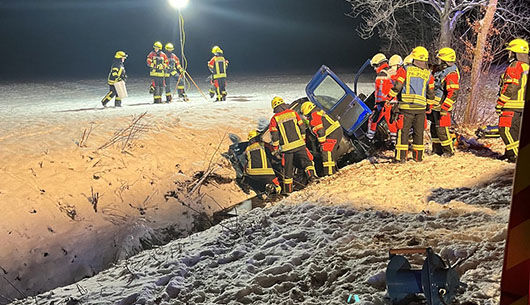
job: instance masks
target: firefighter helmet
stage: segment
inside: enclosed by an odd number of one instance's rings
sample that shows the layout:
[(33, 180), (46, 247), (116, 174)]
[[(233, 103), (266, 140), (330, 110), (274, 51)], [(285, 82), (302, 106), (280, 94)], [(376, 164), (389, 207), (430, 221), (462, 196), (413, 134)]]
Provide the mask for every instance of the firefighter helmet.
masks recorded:
[(170, 51), (170, 52), (174, 50), (174, 45), (171, 43), (167, 43), (165, 46), (165, 50)]
[(119, 59), (123, 58), (127, 58), (129, 56), (123, 51), (117, 51), (115, 54), (114, 58)]
[(371, 65), (374, 66), (378, 65), (383, 62), (388, 60), (387, 59), (386, 56), (382, 53), (377, 53), (377, 54), (373, 56), (370, 62)]
[(413, 59), (416, 60), (425, 62), (428, 61), (429, 55), (428, 51), (425, 47), (419, 46), (413, 49), (411, 54)]
[(280, 105), (284, 104), (284, 102), (283, 98), (279, 97), (274, 97), (271, 102), (271, 106), (273, 109)]
[(316, 106), (315, 104), (309, 101), (305, 102), (304, 102), (301, 107), (301, 111), (303, 115), (308, 115)]
[(249, 141), (254, 138), (258, 136), (259, 134), (260, 133), (256, 130), (251, 130), (248, 135), (248, 139), (247, 140)]
[(163, 47), (161, 42), (160, 41), (156, 41), (153, 45), (153, 48), (157, 48), (161, 50), (162, 48)]
[(218, 54), (217, 53), (221, 54), (223, 53), (222, 49), (219, 46), (215, 45), (217, 46), (213, 46), (211, 51), (213, 55), (214, 54)]
[(456, 55), (455, 51), (451, 48), (447, 47), (440, 49), (437, 54), (436, 57), (446, 62), (455, 62), (456, 60)]
[(403, 65), (403, 60), (401, 56), (396, 54), (395, 54), (391, 56), (389, 60), (389, 65), (392, 66)]
[(528, 42), (523, 39), (519, 38), (515, 39), (511, 41), (506, 45), (506, 49), (515, 53), (521, 53), (528, 54), (529, 52), (529, 46)]
[(411, 54), (408, 55), (404, 58), (403, 63), (404, 65), (408, 65), (412, 64), (413, 60), (413, 59)]

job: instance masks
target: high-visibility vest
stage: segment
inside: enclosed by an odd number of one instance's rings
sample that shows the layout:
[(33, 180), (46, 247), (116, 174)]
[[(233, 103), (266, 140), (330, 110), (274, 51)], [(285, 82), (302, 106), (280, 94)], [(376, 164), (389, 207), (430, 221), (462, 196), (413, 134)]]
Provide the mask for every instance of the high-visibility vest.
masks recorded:
[[(442, 109), (448, 111), (452, 111), (456, 96), (456, 91), (459, 90), (459, 83), (460, 75), (457, 67), (454, 63), (453, 65), (447, 67), (443, 70), (434, 73), (435, 87), (434, 94), (435, 92), (435, 101), (436, 103), (433, 109), (437, 111), (441, 111)], [(441, 106), (445, 103), (444, 107)]]
[(273, 146), (279, 146), (283, 152), (291, 151), (300, 147), (305, 146), (305, 138), (302, 134), (301, 128), (304, 124), (299, 115), (295, 111), (288, 109), (284, 111), (276, 114), (271, 118), (271, 122), (269, 128), (273, 142)]
[(526, 87), (529, 71), (529, 64), (519, 61), (514, 61), (509, 66), (501, 78), (501, 91), (498, 102), (503, 103), (502, 108), (505, 109), (524, 109)]
[(429, 86), (429, 82), (431, 77), (431, 73), (428, 69), (424, 69), (413, 65), (408, 65), (404, 67), (406, 72), (406, 76), (405, 80), (404, 85), (401, 92), (402, 96), (399, 106), (400, 109), (421, 110), (426, 108), (427, 102), (426, 94)]
[(265, 149), (262, 143), (256, 142), (247, 147), (245, 151), (248, 161), (246, 169), (246, 173), (250, 175), (275, 175), (274, 171), (270, 165), (268, 161)]
[(168, 65), (166, 70), (165, 71), (165, 77), (175, 76), (182, 68), (180, 64), (180, 62), (177, 56), (173, 53), (169, 53), (168, 58)]

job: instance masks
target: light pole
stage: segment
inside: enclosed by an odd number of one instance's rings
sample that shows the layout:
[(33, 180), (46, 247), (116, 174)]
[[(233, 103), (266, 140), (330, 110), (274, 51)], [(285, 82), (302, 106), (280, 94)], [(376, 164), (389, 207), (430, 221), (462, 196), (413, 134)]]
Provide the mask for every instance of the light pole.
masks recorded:
[(185, 81), (187, 76), (198, 90), (204, 98), (208, 101), (208, 99), (202, 91), (197, 85), (187, 71), (187, 60), (184, 53), (184, 47), (186, 39), (185, 35), (184, 26), (184, 19), (181, 10), (185, 8), (188, 4), (190, 0), (168, 0), (168, 2), (173, 8), (177, 9), (178, 13), (179, 35), (181, 54), (182, 63), (184, 71), (182, 75), (183, 81)]

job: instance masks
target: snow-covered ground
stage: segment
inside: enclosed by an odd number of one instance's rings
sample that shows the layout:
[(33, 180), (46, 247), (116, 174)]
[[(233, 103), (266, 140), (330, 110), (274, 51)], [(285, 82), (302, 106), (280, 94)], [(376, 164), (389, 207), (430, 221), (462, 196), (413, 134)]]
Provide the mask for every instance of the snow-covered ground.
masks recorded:
[[(70, 300), (71, 304), (339, 304), (345, 304), (350, 295), (358, 295), (362, 304), (385, 304), (385, 271), (390, 248), (420, 245), (433, 247), (446, 259), (453, 262), (476, 251), (474, 255), (458, 269), (464, 274), (461, 280), (469, 285), (467, 291), (456, 299), (460, 302), (469, 301), (478, 304), (497, 304), (505, 230), (508, 209), (492, 214), (485, 211), (466, 212), (450, 209), (434, 214), (394, 214), (382, 211), (358, 210), (345, 206), (324, 206), (307, 203), (293, 205), (279, 204), (270, 208), (256, 209), (243, 216), (225, 221), (216, 227), (152, 250), (146, 251), (124, 261), (92, 278), (43, 294), (32, 300), (25, 300), (13, 304), (63, 304)], [(423, 257), (411, 258), (412, 264), (421, 264)]]
[[(105, 80), (19, 84), (1, 83), (0, 112), (0, 212), (0, 244), (9, 246), (0, 249), (0, 304), (23, 295), (33, 295), (92, 276), (120, 258), (126, 258), (145, 248), (143, 244), (161, 238), (160, 230), (172, 230), (173, 236), (187, 236), (194, 215), (180, 203), (192, 203), (194, 208), (208, 214), (246, 198), (231, 179), (234, 175), (230, 165), (218, 155), (229, 145), (224, 133), (233, 131), (244, 138), (260, 117), (271, 117), (270, 99), (278, 94), (288, 101), (302, 97), (311, 74), (231, 78), (228, 87), (228, 102), (218, 103), (206, 102), (195, 90), (190, 92), (191, 102), (152, 105), (147, 79), (130, 79), (128, 98), (121, 109), (103, 109), (98, 102), (106, 92)], [(384, 299), (384, 271), (389, 248), (408, 246), (430, 246), (452, 261), (476, 249), (476, 253), (459, 269), (470, 288), (458, 300), (490, 305), (497, 301), (500, 274), (513, 166), (501, 161), (478, 157), (469, 152), (460, 152), (450, 160), (428, 155), (423, 163), (391, 164), (382, 155), (379, 164), (364, 162), (349, 166), (333, 177), (322, 179), (271, 208), (258, 209), (205, 231), (119, 261), (116, 266), (75, 284), (14, 303), (19, 304), (82, 304), (214, 304), (240, 303), (275, 304), (344, 304), (350, 294), (357, 294), (365, 304), (381, 304)], [(116, 131), (130, 124), (132, 117), (146, 112), (142, 123), (150, 127), (131, 143), (100, 149)], [(187, 186), (211, 164), (225, 181), (207, 183), (191, 198)], [(82, 135), (91, 125), (94, 129), (86, 142), (79, 146)], [(359, 91), (369, 93), (373, 84), (362, 83)], [(166, 200), (167, 191), (175, 191), (183, 196)], [(94, 194), (100, 195), (96, 206), (93, 201)]]

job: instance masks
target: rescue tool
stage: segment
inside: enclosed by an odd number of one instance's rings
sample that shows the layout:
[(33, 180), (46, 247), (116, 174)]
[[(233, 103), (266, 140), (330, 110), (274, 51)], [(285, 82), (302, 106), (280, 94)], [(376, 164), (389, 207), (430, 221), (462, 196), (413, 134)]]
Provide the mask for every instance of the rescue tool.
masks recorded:
[[(420, 293), (424, 293), (428, 305), (444, 305), (451, 304), (455, 297), (459, 287), (465, 287), (465, 284), (461, 283), (459, 279), (459, 275), (454, 268), (468, 258), (464, 259), (451, 266), (445, 263), (440, 256), (434, 253), (433, 248), (428, 248), (415, 248), (393, 249), (389, 250), (390, 260), (387, 267), (386, 276), (387, 290), (393, 304), (405, 304)], [(413, 254), (425, 254), (426, 258), (421, 269), (412, 269), (410, 262), (402, 255), (411, 255)]]

